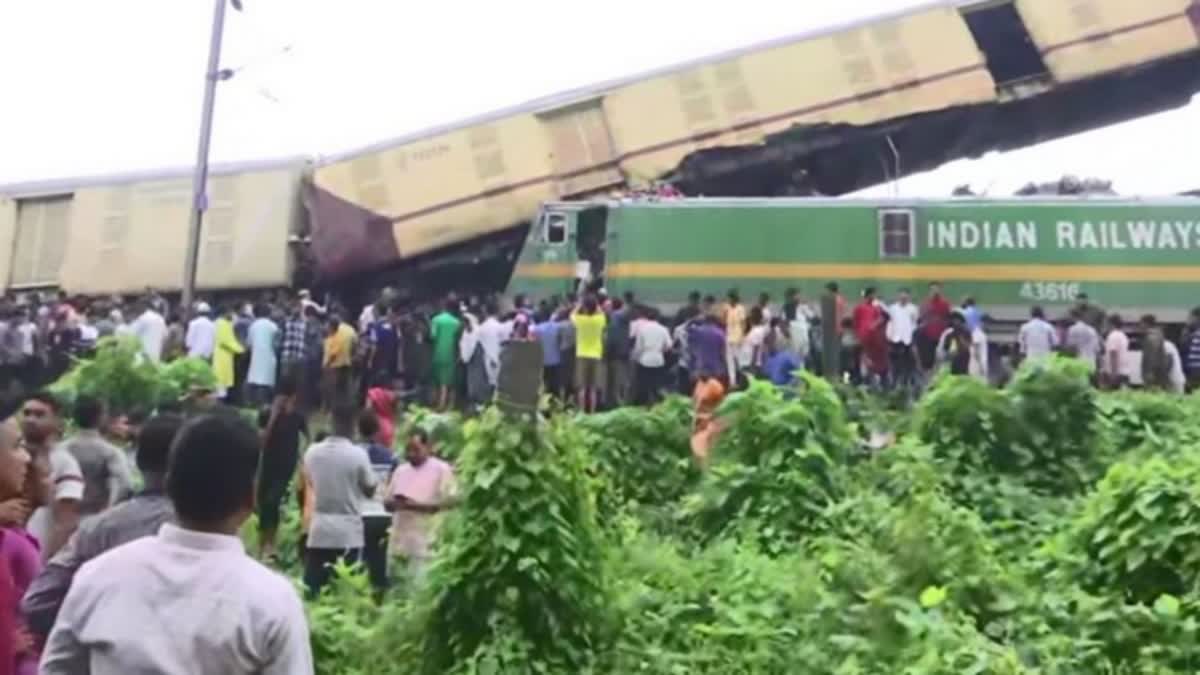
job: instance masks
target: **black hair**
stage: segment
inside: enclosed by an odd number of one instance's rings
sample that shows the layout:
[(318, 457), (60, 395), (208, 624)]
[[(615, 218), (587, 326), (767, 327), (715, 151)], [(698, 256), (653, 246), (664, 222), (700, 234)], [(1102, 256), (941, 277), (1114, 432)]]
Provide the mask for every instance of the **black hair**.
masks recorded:
[(416, 438), (423, 443), (428, 444), (431, 442), (431, 438), (430, 434), (426, 429), (419, 427), (413, 427), (408, 433), (408, 438)]
[(698, 291), (691, 291), (688, 296), (689, 302), (693, 304), (698, 304), (701, 299), (701, 293)]
[(1031, 316), (1035, 318), (1044, 319), (1045, 315), (1043, 308), (1035, 305), (1031, 310)]
[(835, 293), (839, 292), (839, 286), (837, 282), (830, 282), (826, 284), (826, 289), (830, 292)]
[(167, 472), (170, 449), (184, 422), (184, 418), (180, 415), (168, 414), (160, 414), (149, 419), (142, 427), (137, 438), (136, 462), (138, 469), (144, 473), (163, 473)]
[(359, 414), (357, 425), (360, 436), (365, 439), (370, 439), (376, 436), (380, 430), (380, 424), (377, 415), (373, 412), (368, 410)]
[(217, 525), (252, 504), (259, 461), (260, 445), (258, 433), (241, 416), (231, 413), (204, 414), (188, 422), (180, 429), (171, 446), (168, 463), (166, 490), (181, 521), (204, 525)]
[(105, 407), (102, 401), (94, 397), (83, 395), (77, 398), (73, 407), (73, 420), (79, 428), (87, 430), (95, 430), (99, 426), (105, 411)]
[(349, 437), (353, 434), (359, 409), (357, 406), (349, 402), (343, 401), (334, 405), (331, 412), (331, 430), (333, 434), (345, 437)]
[(1115, 328), (1120, 329), (1123, 325), (1123, 320), (1120, 314), (1114, 313), (1109, 316), (1108, 319), (1109, 323)]
[(62, 404), (58, 397), (47, 391), (43, 390), (37, 391), (28, 395), (22, 399), (22, 405), (30, 401), (34, 401), (44, 404), (53, 411), (55, 415), (62, 415)]

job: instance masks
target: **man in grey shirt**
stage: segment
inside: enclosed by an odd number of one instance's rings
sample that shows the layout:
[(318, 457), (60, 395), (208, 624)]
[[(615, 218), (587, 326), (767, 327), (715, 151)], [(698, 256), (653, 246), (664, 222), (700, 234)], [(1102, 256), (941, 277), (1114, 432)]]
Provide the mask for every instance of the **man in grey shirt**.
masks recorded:
[(352, 404), (339, 402), (332, 411), (332, 436), (309, 448), (304, 457), (304, 470), (315, 492), (315, 506), (308, 534), (304, 574), (304, 581), (311, 596), (317, 596), (330, 579), (332, 566), (339, 562), (354, 563), (359, 561), (364, 543), (362, 508), (363, 500), (374, 495), (377, 481), (367, 453), (352, 441), (359, 409)]
[(121, 449), (105, 440), (99, 430), (106, 413), (104, 403), (92, 397), (81, 396), (75, 401), (73, 418), (78, 429), (76, 434), (62, 444), (78, 462), (84, 479), (84, 494), (80, 508), (81, 518), (93, 516), (111, 507), (130, 492), (132, 480), (126, 458)]
[(1087, 322), (1085, 311), (1079, 308), (1074, 308), (1071, 313), (1074, 323), (1069, 327), (1066, 337), (1066, 345), (1074, 354), (1078, 358), (1084, 361), (1094, 370), (1098, 366), (1101, 349), (1101, 337), (1095, 328)]
[(137, 440), (137, 465), (144, 478), (144, 489), (130, 500), (83, 522), (65, 545), (48, 562), (28, 588), (21, 607), (30, 629), (39, 640), (44, 640), (51, 630), (76, 573), (85, 563), (116, 547), (139, 538), (156, 535), (163, 523), (174, 520), (173, 507), (164, 492), (166, 470), (170, 446), (183, 423), (183, 418), (175, 415), (161, 415), (151, 419), (142, 427)]

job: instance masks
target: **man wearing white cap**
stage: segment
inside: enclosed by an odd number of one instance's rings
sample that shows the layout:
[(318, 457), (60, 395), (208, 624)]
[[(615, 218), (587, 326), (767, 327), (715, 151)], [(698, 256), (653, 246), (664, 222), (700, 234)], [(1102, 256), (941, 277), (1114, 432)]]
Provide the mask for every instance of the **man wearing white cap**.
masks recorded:
[(186, 335), (185, 342), (189, 357), (210, 360), (213, 354), (215, 338), (215, 325), (211, 318), (211, 308), (206, 302), (199, 302), (196, 307), (197, 316), (190, 321)]

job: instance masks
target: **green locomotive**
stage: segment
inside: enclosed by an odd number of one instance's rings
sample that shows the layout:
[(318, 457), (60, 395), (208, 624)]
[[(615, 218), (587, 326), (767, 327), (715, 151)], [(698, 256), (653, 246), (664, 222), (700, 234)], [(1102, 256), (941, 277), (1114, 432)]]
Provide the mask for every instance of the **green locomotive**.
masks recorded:
[(660, 201), (600, 201), (545, 204), (532, 225), (509, 284), (509, 293), (543, 297), (572, 291), (581, 277), (600, 279), (610, 293), (634, 292), (640, 299), (664, 306), (679, 305), (692, 290), (719, 296), (734, 287), (748, 300), (765, 291), (778, 301), (786, 289), (797, 288), (811, 300), (831, 281), (838, 282), (844, 295), (852, 298), (869, 285), (888, 295), (906, 286), (920, 296), (929, 282), (941, 281), (951, 298), (973, 297), (995, 318), (1009, 322), (1027, 317), (1030, 305), (1069, 305), (1082, 292), (1107, 309), (1133, 316), (1153, 312), (1163, 321), (1180, 322), (1200, 300), (1200, 198), (1147, 199), (1046, 197), (1040, 198), (924, 200), (786, 199), (687, 199)]

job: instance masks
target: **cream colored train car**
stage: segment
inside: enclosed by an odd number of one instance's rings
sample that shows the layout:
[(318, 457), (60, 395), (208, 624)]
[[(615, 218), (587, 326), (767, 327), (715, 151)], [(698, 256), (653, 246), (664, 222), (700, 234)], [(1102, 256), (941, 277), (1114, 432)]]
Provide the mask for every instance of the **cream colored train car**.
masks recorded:
[(1200, 49), (1200, 3), (1195, 0), (1014, 0), (1029, 32), (1055, 82), (1066, 83), (1140, 66)]
[[(191, 193), (190, 169), (0, 186), (0, 290), (55, 288), (81, 294), (137, 293), (149, 287), (173, 292), (182, 286)], [(207, 210), (202, 232), (197, 286), (204, 290), (241, 289), (289, 285), (294, 270), (289, 240), (304, 224), (299, 188), (310, 164), (307, 158), (214, 167), (210, 175)]]
[(582, 89), (455, 125), (386, 142), (319, 163), (308, 195), (318, 267), (330, 277), (418, 255), (528, 221), (541, 201), (602, 192), (615, 186), (635, 185), (670, 174), (690, 152), (716, 146), (762, 144), (769, 135), (804, 125), (833, 124), (864, 126), (955, 107), (994, 103), (1053, 90), (1056, 85), (1133, 67), (1195, 50), (1200, 3), (1190, 0), (986, 0), (974, 2), (941, 2), (853, 25), (786, 39), (631, 78)]

